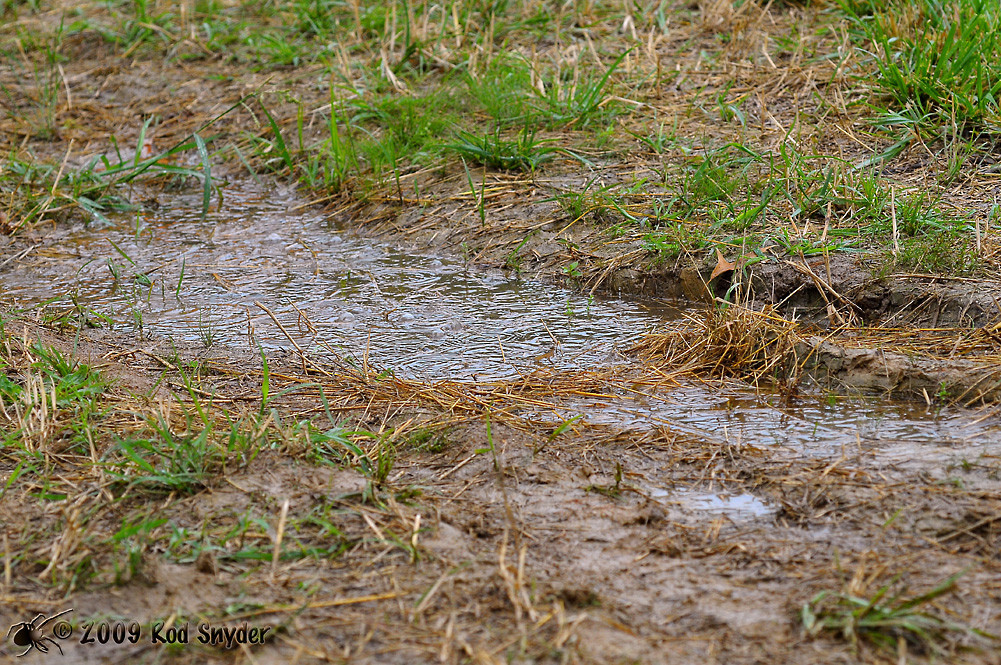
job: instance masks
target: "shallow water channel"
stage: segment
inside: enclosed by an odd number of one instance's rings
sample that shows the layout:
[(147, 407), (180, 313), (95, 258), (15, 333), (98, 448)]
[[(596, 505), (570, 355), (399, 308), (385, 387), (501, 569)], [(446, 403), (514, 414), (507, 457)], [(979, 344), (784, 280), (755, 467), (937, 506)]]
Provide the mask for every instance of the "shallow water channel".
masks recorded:
[[(0, 292), (26, 306), (52, 299), (84, 307), (91, 318), (129, 334), (140, 334), (181, 344), (238, 348), (293, 349), (289, 337), (316, 354), (337, 354), (415, 378), (469, 380), (514, 378), (537, 367), (576, 370), (624, 361), (616, 351), (643, 332), (682, 313), (673, 303), (602, 297), (592, 299), (551, 284), (467, 265), (459, 259), (410, 254), (379, 242), (346, 233), (289, 194), (226, 189), (224, 202), (202, 219), (199, 199), (177, 196), (169, 205), (98, 228), (92, 225), (52, 231), (60, 235), (0, 269)], [(1001, 440), (993, 419), (979, 421), (971, 414), (873, 398), (835, 399), (808, 396), (786, 406), (768, 396), (691, 387), (645, 398), (575, 405), (590, 421), (625, 425), (664, 424), (693, 434), (749, 443), (829, 450), (865, 440), (954, 445)], [(283, 324), (282, 331), (264, 308)]]

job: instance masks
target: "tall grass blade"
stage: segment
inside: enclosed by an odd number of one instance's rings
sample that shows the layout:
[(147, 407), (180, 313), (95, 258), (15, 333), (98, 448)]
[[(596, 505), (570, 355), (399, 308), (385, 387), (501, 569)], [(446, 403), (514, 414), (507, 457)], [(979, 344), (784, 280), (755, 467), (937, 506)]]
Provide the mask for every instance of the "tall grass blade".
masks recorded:
[(203, 196), (202, 203), (201, 220), (204, 222), (207, 216), (211, 200), (212, 184), (211, 167), (209, 155), (205, 142), (197, 132), (193, 136), (202, 165)]
[(269, 111), (260, 100), (258, 100), (260, 107), (265, 115), (275, 137), (274, 141), (274, 145), (280, 157), (291, 174), (294, 172), (294, 164), (290, 153), (282, 135), (280, 126)]

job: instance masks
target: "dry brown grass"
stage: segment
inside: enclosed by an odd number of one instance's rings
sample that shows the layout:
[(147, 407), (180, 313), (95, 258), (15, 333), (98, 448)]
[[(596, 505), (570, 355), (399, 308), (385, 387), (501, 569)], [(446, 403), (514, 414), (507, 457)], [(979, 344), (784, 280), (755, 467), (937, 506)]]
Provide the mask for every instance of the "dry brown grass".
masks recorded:
[(671, 368), (680, 373), (690, 373), (713, 379), (736, 377), (747, 379), (755, 384), (767, 378), (794, 378), (800, 369), (796, 362), (796, 344), (801, 341), (796, 324), (783, 318), (770, 309), (757, 311), (738, 305), (728, 304), (688, 313), (675, 331), (649, 335), (628, 350), (646, 361)]

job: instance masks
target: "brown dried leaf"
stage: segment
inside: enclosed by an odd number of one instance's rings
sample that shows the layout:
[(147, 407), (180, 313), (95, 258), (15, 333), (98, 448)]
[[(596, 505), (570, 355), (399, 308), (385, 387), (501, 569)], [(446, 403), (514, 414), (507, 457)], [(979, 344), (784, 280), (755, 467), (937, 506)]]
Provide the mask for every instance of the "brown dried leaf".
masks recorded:
[(721, 274), (734, 270), (736, 266), (736, 263), (727, 261), (719, 249), (717, 249), (717, 258), (718, 256), (717, 264), (710, 277), (709, 281), (711, 281)]

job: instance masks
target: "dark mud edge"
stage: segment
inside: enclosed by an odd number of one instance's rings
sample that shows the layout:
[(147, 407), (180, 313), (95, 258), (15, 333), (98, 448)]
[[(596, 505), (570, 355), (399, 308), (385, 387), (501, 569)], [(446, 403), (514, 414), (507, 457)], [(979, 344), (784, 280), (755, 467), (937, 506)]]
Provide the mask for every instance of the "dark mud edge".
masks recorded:
[[(1001, 285), (998, 281), (926, 275), (899, 275), (876, 278), (858, 257), (841, 256), (811, 260), (777, 260), (744, 268), (744, 280), (751, 285), (746, 297), (752, 309), (770, 305), (786, 318), (803, 323), (805, 330), (828, 328), (853, 316), (857, 324), (886, 327), (905, 326), (932, 329), (968, 330), (1001, 328)], [(809, 334), (796, 344), (794, 353), (807, 375), (826, 388), (886, 392), (931, 398), (936, 397), (965, 404), (1001, 400), (1001, 365), (995, 361), (932, 357), (902, 353), (882, 348), (854, 348), (836, 343), (836, 335)], [(643, 273), (636, 270), (624, 270), (610, 279), (609, 288), (615, 292), (680, 297), (704, 303), (729, 292), (735, 275), (727, 272), (710, 281), (714, 266), (700, 266), (664, 268)], [(1001, 352), (1001, 330), (997, 331), (997, 346)]]

